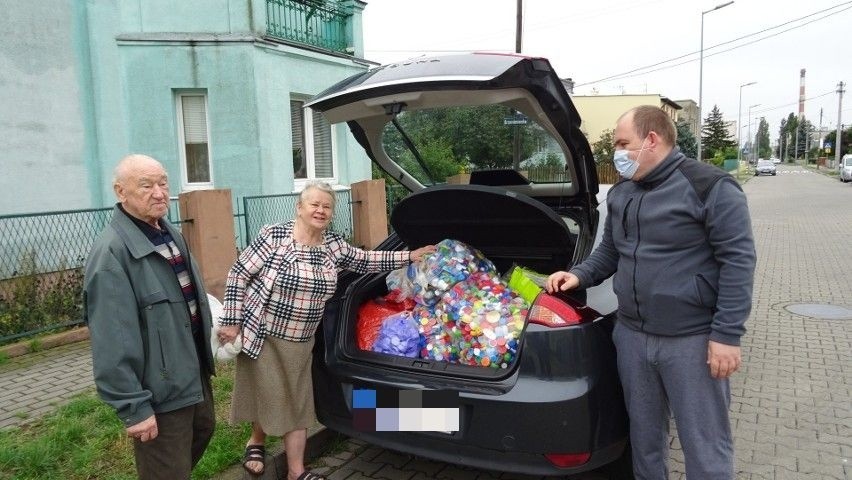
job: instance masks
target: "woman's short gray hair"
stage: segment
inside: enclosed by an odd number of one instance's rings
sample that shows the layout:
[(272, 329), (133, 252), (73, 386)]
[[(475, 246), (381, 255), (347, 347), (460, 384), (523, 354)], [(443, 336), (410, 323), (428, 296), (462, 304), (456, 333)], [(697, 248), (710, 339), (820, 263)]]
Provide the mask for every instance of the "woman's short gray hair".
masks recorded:
[(301, 204), (305, 199), (306, 192), (310, 189), (315, 189), (323, 192), (329, 194), (332, 200), (332, 209), (334, 209), (336, 203), (336, 199), (335, 192), (331, 186), (327, 182), (316, 180), (311, 180), (313, 181), (308, 181), (303, 189), (299, 194), (298, 199), (298, 203)]

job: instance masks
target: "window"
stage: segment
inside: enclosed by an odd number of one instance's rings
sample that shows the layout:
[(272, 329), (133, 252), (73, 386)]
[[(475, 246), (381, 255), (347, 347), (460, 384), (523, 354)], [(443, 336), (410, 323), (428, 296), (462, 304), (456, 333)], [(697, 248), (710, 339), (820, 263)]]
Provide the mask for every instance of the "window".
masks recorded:
[(334, 159), (334, 146), (332, 128), (323, 115), (304, 108), (304, 100), (290, 100), (290, 109), (292, 137), (292, 156), (294, 177), (295, 181), (311, 179), (322, 179), (336, 184), (336, 171)]
[(181, 93), (176, 96), (176, 104), (178, 132), (182, 172), (183, 189), (187, 190), (207, 188), (212, 188), (213, 184), (207, 115), (207, 98), (205, 93)]

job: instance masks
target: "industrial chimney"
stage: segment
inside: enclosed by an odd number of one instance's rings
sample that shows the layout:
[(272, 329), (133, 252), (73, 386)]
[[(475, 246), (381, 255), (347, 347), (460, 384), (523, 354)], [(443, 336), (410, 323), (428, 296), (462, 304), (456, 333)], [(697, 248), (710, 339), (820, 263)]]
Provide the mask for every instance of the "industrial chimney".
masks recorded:
[(798, 116), (800, 123), (804, 118), (805, 94), (805, 77), (806, 69), (800, 69), (800, 81), (799, 104), (799, 110)]

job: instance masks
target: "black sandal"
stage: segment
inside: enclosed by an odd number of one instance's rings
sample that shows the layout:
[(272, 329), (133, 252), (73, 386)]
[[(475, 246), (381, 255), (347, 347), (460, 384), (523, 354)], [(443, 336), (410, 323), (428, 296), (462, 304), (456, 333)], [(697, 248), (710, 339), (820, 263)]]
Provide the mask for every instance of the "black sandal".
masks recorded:
[(327, 477), (323, 476), (323, 475), (312, 472), (305, 470), (298, 478), (297, 476), (297, 480), (328, 480)]
[[(250, 475), (257, 476), (262, 475), (265, 469), (265, 445), (246, 445), (243, 460), (243, 467)], [(256, 462), (261, 464), (261, 467), (259, 471), (254, 471), (248, 467), (248, 462)]]

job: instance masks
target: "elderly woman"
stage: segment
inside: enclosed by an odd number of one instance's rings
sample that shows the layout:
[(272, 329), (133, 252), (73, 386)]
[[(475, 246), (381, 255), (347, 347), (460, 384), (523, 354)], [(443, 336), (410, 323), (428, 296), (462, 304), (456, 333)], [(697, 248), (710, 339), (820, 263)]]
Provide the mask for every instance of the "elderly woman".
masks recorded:
[(334, 192), (327, 183), (311, 182), (299, 195), (295, 220), (263, 227), (258, 236), (242, 253), (228, 274), (219, 337), (221, 343), (230, 343), (241, 331), (243, 338), (243, 349), (236, 359), (236, 374), (230, 418), (232, 422), (252, 421), (252, 432), (245, 450), (243, 466), (250, 474), (259, 475), (264, 469), (266, 435), (283, 436), (288, 465), (287, 480), (319, 480), (326, 477), (305, 470), (303, 459), (308, 427), (315, 423), (311, 368), (314, 335), (323, 313), (325, 302), (335, 293), (338, 271), (346, 269), (361, 273), (392, 270), (416, 261), (435, 250), (435, 246), (427, 246), (411, 251), (365, 251), (349, 245), (340, 235), (326, 230), (331, 220), (335, 202)]

